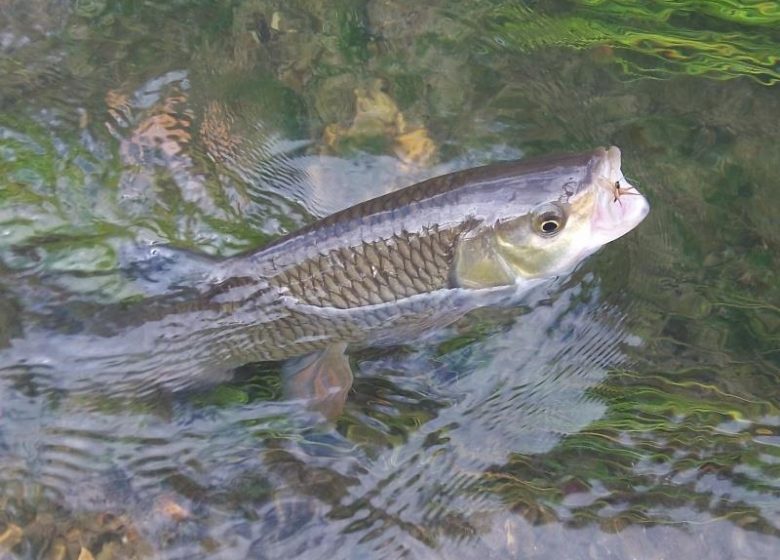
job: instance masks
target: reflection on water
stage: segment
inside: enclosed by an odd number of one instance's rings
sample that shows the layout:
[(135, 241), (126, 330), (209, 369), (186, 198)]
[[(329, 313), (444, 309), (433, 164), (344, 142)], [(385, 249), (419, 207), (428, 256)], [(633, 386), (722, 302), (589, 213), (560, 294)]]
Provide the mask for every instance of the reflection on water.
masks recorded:
[[(779, 320), (777, 160), (778, 11), (771, 3), (576, 1), (531, 8), (500, 2), (421, 6), (406, 2), (350, 0), (333, 4), (262, 2), (22, 2), (0, 2), (0, 306), (0, 354), (11, 345), (30, 350), (0, 364), (0, 556), (76, 558), (86, 550), (97, 558), (203, 557), (226, 558), (644, 558), (669, 557), (772, 558), (778, 551)], [(343, 414), (335, 426), (314, 425), (299, 405), (281, 400), (278, 364), (250, 364), (226, 379), (141, 399), (79, 390), (35, 359), (32, 332), (59, 343), (64, 356), (75, 345), (73, 314), (163, 291), (176, 278), (140, 290), (121, 271), (154, 241), (225, 255), (252, 248), (335, 210), (430, 176), (490, 161), (615, 143), (624, 150), (624, 172), (650, 196), (654, 210), (638, 230), (603, 250), (568, 278), (540, 287), (518, 305), (475, 312), (455, 324), (402, 346), (363, 349), (350, 356), (359, 373)]]
[[(18, 485), (23, 495), (32, 493), (75, 510), (121, 511), (156, 535), (171, 522), (161, 510), (151, 523), (142, 513), (172, 499), (188, 522), (196, 520), (212, 530), (226, 559), (243, 550), (274, 550), (286, 558), (305, 549), (311, 558), (333, 555), (347, 545), (357, 558), (394, 546), (382, 553), (392, 557), (400, 550), (424, 549), (453, 538), (467, 540), (482, 548), (487, 519), (502, 512), (501, 501), (486, 488), (485, 470), (503, 462), (511, 454), (537, 454), (551, 451), (566, 435), (575, 433), (603, 415), (606, 407), (587, 393), (626, 358), (621, 349), (627, 342), (620, 312), (601, 303), (592, 277), (550, 294), (545, 289), (526, 313), (508, 310), (499, 321), (483, 318), (484, 339), (441, 354), (434, 341), (410, 352), (361, 357), (358, 368), (366, 373), (337, 428), (311, 428), (293, 403), (267, 402), (268, 393), (245, 403), (232, 402), (227, 406), (204, 405), (200, 398), (177, 399), (158, 409), (134, 409), (132, 404), (118, 407), (46, 393), (44, 382), (5, 372), (3, 377), (16, 383), (5, 389), (5, 411), (12, 420), (3, 431), (9, 468), (3, 472), (3, 486)], [(203, 543), (189, 543), (184, 533), (172, 543), (181, 554), (198, 554)], [(263, 522), (249, 523), (232, 508), (246, 509)], [(337, 528), (343, 537), (323, 540), (323, 533)], [(258, 495), (244, 504), (244, 492)], [(454, 333), (439, 335), (445, 345)]]

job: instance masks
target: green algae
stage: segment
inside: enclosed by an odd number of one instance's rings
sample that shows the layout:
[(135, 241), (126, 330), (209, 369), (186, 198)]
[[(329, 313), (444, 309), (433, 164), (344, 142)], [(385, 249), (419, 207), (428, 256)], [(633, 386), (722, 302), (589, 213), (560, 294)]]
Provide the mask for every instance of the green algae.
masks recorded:
[[(637, 2), (633, 1), (617, 2), (583, 1), (558, 12), (539, 13), (520, 6), (500, 7), (491, 17), (491, 27), (500, 43), (527, 53), (541, 48), (560, 47), (580, 50), (591, 49), (620, 66), (627, 78), (666, 78), (679, 74), (717, 79), (730, 79), (745, 76), (769, 86), (780, 80), (780, 43), (773, 25), (780, 16), (776, 3), (766, 2), (755, 5), (745, 5), (733, 2)], [(723, 21), (746, 25), (745, 31), (736, 31), (733, 26), (722, 26)], [(763, 30), (749, 27), (766, 26)]]
[[(18, 481), (1, 480), (0, 517), (23, 527), (37, 511), (75, 520), (88, 508), (148, 514), (150, 499), (168, 492), (181, 499), (197, 495), (195, 518), (164, 534), (150, 533), (158, 552), (206, 533), (223, 547), (256, 529), (279, 540), (262, 543), (282, 546), (299, 525), (304, 543), (311, 512), (288, 514), (284, 500), (312, 501), (327, 512), (317, 519), (316, 537), (354, 535), (373, 545), (389, 534), (437, 548), (454, 542), (465, 556), (478, 556), (495, 520), (525, 520), (539, 548), (516, 548), (519, 557), (550, 549), (543, 530), (557, 527), (632, 539), (631, 528), (676, 527), (687, 544), (715, 539), (705, 528), (723, 520), (721, 550), (747, 557), (740, 544), (778, 536), (780, 309), (776, 123), (780, 12), (776, 2), (698, 1), (579, 1), (544, 3), (476, 2), (426, 6), (349, 0), (328, 6), (310, 2), (78, 2), (63, 28), (52, 27), (47, 37), (0, 60), (6, 79), (0, 86), (0, 344), (21, 336), (16, 319), (28, 303), (17, 288), (37, 275), (58, 281), (80, 297), (128, 301), (127, 281), (116, 275), (124, 245), (154, 240), (225, 255), (256, 247), (314, 218), (296, 187), (318, 173), (316, 165), (301, 171), (289, 162), (321, 153), (323, 129), (354, 117), (354, 91), (380, 78), (404, 115), (429, 129), (444, 163), (461, 157), (469, 165), (522, 154), (570, 151), (613, 142), (624, 150), (624, 170), (652, 200), (648, 222), (589, 261), (565, 288), (585, 286), (564, 315), (590, 310), (578, 320), (599, 326), (602, 310), (619, 309), (627, 339), (617, 343), (624, 358), (594, 379), (567, 378), (552, 362), (537, 371), (543, 379), (493, 379), (490, 343), (523, 322), (528, 309), (492, 310), (469, 317), (420, 350), (360, 354), (359, 373), (344, 416), (334, 428), (304, 426), (276, 408), (282, 399), (279, 365), (250, 366), (232, 380), (147, 404), (95, 397), (74, 401), (49, 386), (46, 377), (20, 372), (9, 390), (41, 406), (40, 421), (67, 422), (89, 410), (102, 422), (140, 426), (194, 446), (180, 463), (145, 472), (140, 458), (152, 443), (122, 435), (100, 451), (99, 458), (139, 479), (138, 504), (81, 502), (35, 474), (59, 461), (14, 458)], [(187, 161), (159, 156), (123, 162), (122, 142), (169, 97), (185, 92), (192, 123)], [(533, 393), (546, 382), (560, 395), (577, 394), (568, 409), (599, 405), (599, 415), (573, 427), (553, 407), (530, 427), (500, 397)], [(392, 156), (392, 139), (376, 136), (345, 140), (349, 162)], [(478, 374), (492, 397), (469, 408), (460, 384)], [(125, 127), (111, 118), (105, 98), (110, 89), (130, 98)], [(11, 409), (0, 435), (0, 450), (28, 449), (6, 435), (8, 418), (36, 417), (37, 411)], [(358, 192), (376, 180), (372, 169), (359, 169)], [(542, 451), (525, 445), (541, 433), (554, 442)], [(553, 341), (563, 361), (576, 336)], [(208, 139), (201, 126), (216, 114), (221, 121)], [(564, 557), (587, 557), (589, 551), (571, 544)], [(47, 544), (36, 540), (27, 557), (43, 556)], [(236, 143), (206, 146), (224, 131)], [(188, 198), (187, 185), (202, 186), (203, 198)], [(515, 374), (520, 378), (536, 366), (516, 363)], [(327, 197), (346, 186), (334, 183), (318, 195)], [(406, 172), (400, 164), (394, 177), (403, 185)], [(501, 555), (507, 543), (487, 541)], [(235, 524), (235, 533), (219, 533), (224, 524)], [(51, 50), (64, 62), (43, 60)], [(187, 77), (154, 81), (177, 72)], [(278, 449), (297, 445), (289, 457)], [(21, 498), (7, 499), (19, 486)]]

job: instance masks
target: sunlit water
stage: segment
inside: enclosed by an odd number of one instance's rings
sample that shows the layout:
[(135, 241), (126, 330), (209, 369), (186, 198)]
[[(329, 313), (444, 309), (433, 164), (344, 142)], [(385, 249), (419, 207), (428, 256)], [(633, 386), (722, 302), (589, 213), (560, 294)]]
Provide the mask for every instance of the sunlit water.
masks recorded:
[(407, 345), (359, 350), (350, 356), (359, 376), (336, 426), (317, 424), (299, 404), (282, 400), (278, 364), (251, 364), (224, 380), (150, 398), (70, 390), (62, 370), (37, 360), (34, 352), (0, 363), (0, 557), (76, 558), (86, 550), (98, 558), (772, 558), (780, 553), (780, 307), (777, 252), (780, 243), (777, 122), (780, 118), (780, 8), (776, 3), (575, 1), (534, 8), (508, 2), (437, 3), (391, 2), (155, 2), (11, 0), (0, 4), (0, 347), (23, 347), (29, 330), (50, 335), (65, 351), (78, 340), (70, 310), (155, 294), (122, 273), (150, 243), (162, 242), (224, 256), (253, 248), (328, 213), (429, 176), (496, 160), (615, 144), (624, 151), (623, 171), (651, 198), (652, 213), (636, 231), (605, 248), (570, 276), (539, 287), (514, 306), (479, 311)]

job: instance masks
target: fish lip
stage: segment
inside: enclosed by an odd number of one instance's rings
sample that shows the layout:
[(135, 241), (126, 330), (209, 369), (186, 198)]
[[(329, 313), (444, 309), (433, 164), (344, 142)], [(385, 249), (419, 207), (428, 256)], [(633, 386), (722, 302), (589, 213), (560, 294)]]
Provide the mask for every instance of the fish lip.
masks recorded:
[[(596, 241), (600, 243), (606, 243), (624, 235), (634, 229), (648, 215), (650, 208), (648, 201), (624, 176), (621, 169), (621, 151), (617, 146), (612, 146), (607, 149), (601, 148), (598, 154), (599, 158), (594, 167), (594, 179), (597, 191), (595, 211), (592, 218), (591, 227)], [(616, 193), (616, 187), (619, 183), (622, 194)]]
[(608, 148), (598, 148), (596, 151), (597, 162), (595, 165), (594, 174), (597, 180), (600, 179), (609, 181), (608, 186), (611, 187), (618, 181), (623, 181), (624, 179), (621, 169), (621, 150), (616, 146), (611, 146)]

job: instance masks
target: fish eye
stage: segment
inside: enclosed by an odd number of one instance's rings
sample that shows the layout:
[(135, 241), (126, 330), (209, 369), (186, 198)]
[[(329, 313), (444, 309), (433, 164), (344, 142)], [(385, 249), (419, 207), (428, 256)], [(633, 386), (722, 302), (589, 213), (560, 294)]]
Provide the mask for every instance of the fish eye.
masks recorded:
[(552, 204), (546, 204), (534, 211), (533, 230), (539, 235), (546, 237), (552, 237), (561, 231), (565, 225), (565, 214), (560, 208)]
[(553, 234), (559, 229), (560, 225), (558, 221), (554, 218), (544, 220), (541, 224), (541, 229), (543, 233), (549, 234)]

